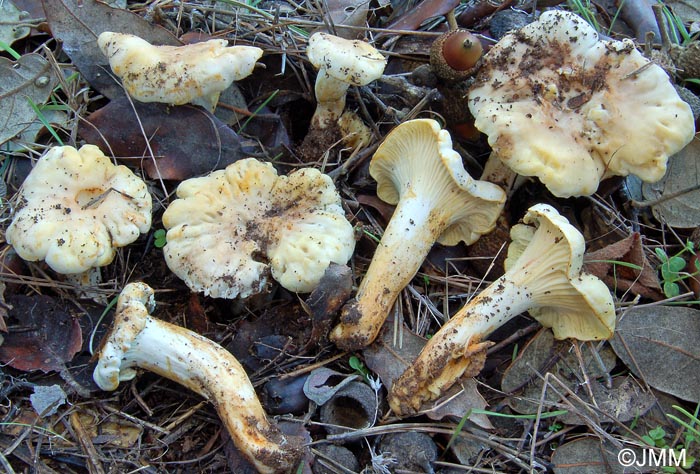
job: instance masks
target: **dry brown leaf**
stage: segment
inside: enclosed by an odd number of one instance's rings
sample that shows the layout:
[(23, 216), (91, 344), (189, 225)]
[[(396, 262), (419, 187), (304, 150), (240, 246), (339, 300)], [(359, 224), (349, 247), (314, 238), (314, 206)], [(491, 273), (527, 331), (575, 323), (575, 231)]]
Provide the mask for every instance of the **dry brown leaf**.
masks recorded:
[[(417, 30), (420, 25), (427, 19), (444, 15), (456, 8), (460, 4), (460, 0), (424, 0), (415, 7), (408, 10), (390, 23), (386, 28), (400, 30)], [(381, 34), (377, 37), (385, 35)]]
[(664, 392), (695, 403), (700, 402), (700, 311), (692, 308), (657, 305), (631, 308), (626, 311), (617, 326), (614, 337), (611, 341), (612, 346), (618, 356), (636, 376), (642, 379), (649, 385)]
[[(206, 110), (188, 105), (173, 107), (163, 104), (130, 102), (125, 96), (112, 100), (109, 104), (93, 113), (79, 125), (79, 133), (88, 143), (96, 145), (106, 152), (112, 152), (118, 157), (144, 157), (138, 162), (151, 178), (182, 180), (221, 169), (243, 157), (243, 153), (240, 138), (234, 131)], [(150, 156), (152, 150), (156, 164)], [(148, 144), (143, 135), (149, 138)]]
[(57, 85), (57, 80), (49, 62), (39, 54), (31, 53), (20, 57), (16, 62), (4, 57), (0, 57), (0, 144), (6, 142), (25, 129), (29, 127), (36, 118), (35, 107), (44, 104), (48, 99), (53, 89)]
[[(412, 333), (407, 327), (403, 327), (401, 341), (395, 344), (392, 329), (393, 324), (390, 318), (376, 341), (362, 352), (368, 368), (377, 374), (386, 388), (390, 390), (393, 381), (400, 376), (417, 357), (427, 340)], [(463, 379), (449, 390), (438, 400), (424, 404), (421, 408), (422, 412), (432, 419), (442, 419), (448, 416), (462, 417), (471, 409), (485, 410), (487, 406), (485, 399), (478, 392), (476, 381), (471, 376)], [(485, 429), (493, 428), (487, 416), (482, 414), (471, 414), (469, 420)]]
[(0, 349), (0, 360), (5, 363), (19, 370), (28, 371), (40, 370), (44, 372), (64, 370), (65, 366), (82, 347), (82, 334), (78, 319), (73, 313), (74, 309), (56, 298), (43, 295), (30, 296), (12, 295), (6, 298), (12, 309), (8, 312), (11, 322), (9, 333), (5, 335), (5, 340)]
[(361, 27), (365, 26), (369, 9), (369, 0), (327, 0), (328, 16), (335, 27), (335, 34), (341, 37), (349, 39), (360, 39), (366, 34), (362, 29), (354, 28), (344, 28), (341, 26), (348, 26)]
[(652, 201), (661, 199), (670, 195), (675, 196), (659, 202), (651, 206), (654, 217), (672, 227), (681, 228), (692, 228), (700, 226), (700, 192), (697, 188), (700, 183), (700, 162), (697, 158), (700, 154), (700, 140), (696, 136), (684, 149), (672, 156), (669, 160), (666, 175), (657, 183), (644, 183), (641, 188), (644, 199)]
[[(640, 234), (635, 232), (623, 239), (598, 250), (585, 255), (584, 271), (593, 274), (602, 280), (613, 290), (629, 291), (651, 299), (661, 300), (664, 296), (660, 286), (657, 274), (646, 257), (643, 248)], [(642, 268), (640, 270), (612, 262), (622, 262), (631, 264)]]
[(50, 28), (54, 38), (62, 43), (62, 48), (86, 80), (96, 89), (109, 98), (114, 98), (124, 95), (121, 85), (113, 79), (107, 58), (99, 49), (96, 40), (100, 33), (107, 31), (134, 34), (154, 44), (181, 45), (179, 41), (165, 29), (157, 25), (152, 25), (140, 16), (129, 11), (110, 7), (99, 0), (43, 0), (43, 5)]

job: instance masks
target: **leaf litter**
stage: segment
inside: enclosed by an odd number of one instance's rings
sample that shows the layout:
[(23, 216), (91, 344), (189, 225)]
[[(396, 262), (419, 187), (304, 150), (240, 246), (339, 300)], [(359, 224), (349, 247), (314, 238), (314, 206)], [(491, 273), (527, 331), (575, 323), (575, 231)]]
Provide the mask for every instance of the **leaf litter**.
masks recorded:
[[(293, 295), (273, 285), (267, 292), (244, 301), (225, 302), (191, 294), (164, 266), (161, 248), (153, 245), (163, 207), (156, 211), (152, 232), (118, 254), (95, 291), (113, 299), (127, 281), (144, 280), (156, 287), (160, 318), (195, 329), (222, 344), (240, 359), (271, 413), (287, 420), (283, 428), (304, 437), (311, 446), (298, 472), (322, 472), (314, 446), (345, 445), (360, 472), (400, 472), (403, 464), (392, 455), (399, 435), (425, 433), (439, 452), (419, 469), (452, 474), (473, 467), (509, 472), (553, 467), (554, 472), (596, 472), (601, 464), (622, 473), (616, 455), (623, 446), (638, 449), (643, 436), (662, 427), (697, 456), (699, 443), (685, 436), (692, 432), (665, 416), (680, 403), (692, 416), (700, 399), (697, 302), (680, 279), (681, 294), (668, 301), (662, 293), (657, 248), (672, 256), (683, 249), (697, 225), (695, 142), (671, 161), (666, 179), (631, 195), (612, 179), (594, 197), (557, 201), (534, 181), (523, 186), (509, 208), (512, 224), (532, 202), (550, 201), (583, 229), (591, 246), (586, 266), (616, 293), (619, 323), (611, 342), (581, 343), (554, 340), (546, 329), (533, 336), (524, 315), (496, 332), (483, 372), (463, 382), (414, 418), (400, 420), (385, 406), (386, 391), (448, 316), (485, 285), (483, 263), (495, 260), (502, 243), (475, 256), (461, 247), (444, 252), (437, 246), (396, 306), (402, 321), (386, 325), (379, 340), (360, 353), (342, 353), (326, 340), (329, 329), (366, 268), (392, 208), (379, 200), (366, 168), (372, 151), (394, 125), (415, 115), (448, 114), (456, 94), (421, 72), (428, 60), (427, 46), (443, 31), (456, 3), (423, 1), (413, 10), (402, 2), (333, 1), (324, 10), (315, 3), (151, 2), (114, 7), (95, 0), (43, 1), (45, 24), (31, 14), (31, 35), (24, 37), (21, 10), (37, 11), (33, 2), (14, 1), (9, 23), (14, 53), (0, 56), (0, 140), (8, 192), (1, 223), (7, 226), (21, 169), (58, 140), (72, 144), (93, 143), (133, 169), (142, 168), (157, 201), (166, 206), (179, 182), (252, 155), (271, 161), (284, 172), (304, 165), (295, 154), (313, 112), (313, 70), (302, 53), (309, 33), (330, 28), (349, 37), (374, 37), (378, 46), (397, 52), (379, 84), (351, 92), (347, 103), (373, 126), (373, 142), (358, 152), (338, 146), (318, 152), (316, 167), (332, 172), (357, 231), (358, 244), (350, 268), (335, 269), (315, 296)], [(246, 472), (246, 462), (235, 450), (210, 405), (178, 386), (147, 372), (114, 394), (97, 391), (91, 379), (91, 353), (112, 318), (111, 308), (80, 300), (41, 263), (28, 263), (20, 272), (10, 268), (12, 248), (2, 243), (2, 282), (8, 284), (0, 310), (8, 324), (0, 350), (4, 365), (0, 395), (18, 408), (2, 414), (17, 425), (0, 433), (3, 455), (19, 471), (33, 461), (42, 472), (131, 471), (146, 463), (165, 473), (183, 465), (195, 472)], [(265, 48), (264, 69), (237, 85), (237, 93), (225, 104), (226, 123), (199, 108), (129, 102), (94, 42), (106, 30), (134, 33), (158, 45), (188, 42), (187, 35), (222, 37)], [(318, 403), (333, 397), (348, 380), (370, 384), (379, 402), (374, 425), (338, 435), (330, 434), (318, 423)], [(484, 140), (460, 139), (455, 127), (453, 141), (475, 174), (490, 150)], [(639, 36), (649, 25), (649, 12), (623, 11), (609, 33)], [(456, 16), (488, 39), (492, 6), (457, 7)], [(697, 10), (683, 2), (669, 2), (691, 27)], [(65, 462), (37, 448), (48, 439)], [(615, 12), (597, 11), (599, 22), (612, 21)], [(32, 392), (48, 394), (47, 403), (28, 396)], [(406, 460), (404, 469), (417, 469)], [(397, 36), (384, 30), (401, 29)]]

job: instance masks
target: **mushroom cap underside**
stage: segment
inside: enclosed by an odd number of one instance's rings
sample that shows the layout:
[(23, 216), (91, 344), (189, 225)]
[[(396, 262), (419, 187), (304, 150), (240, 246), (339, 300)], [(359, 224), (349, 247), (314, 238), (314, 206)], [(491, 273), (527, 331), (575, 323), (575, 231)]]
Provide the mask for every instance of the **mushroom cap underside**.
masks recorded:
[(454, 245), (461, 241), (470, 244), (493, 229), (505, 203), (505, 193), (500, 187), (492, 183), (473, 179), (465, 169), (460, 155), (453, 149), (450, 135), (434, 119), (415, 119), (403, 123), (390, 132), (376, 151), (370, 163), (370, 174), (377, 182), (377, 196), (389, 204), (397, 204), (403, 196), (420, 196), (447, 219), (448, 225), (439, 238), (439, 242), (446, 245)]
[(111, 391), (116, 389), (121, 381), (133, 379), (137, 372), (131, 367), (122, 367), (122, 362), (132, 343), (145, 327), (149, 315), (155, 308), (154, 290), (146, 284), (141, 282), (134, 282), (126, 285), (118, 297), (114, 320), (108, 332), (103, 338), (102, 345), (97, 352), (99, 359), (93, 373), (93, 379), (102, 390)]
[(512, 242), (508, 249), (508, 256), (505, 263), (508, 275), (534, 295), (534, 304), (528, 312), (544, 326), (552, 328), (556, 339), (575, 338), (581, 340), (597, 340), (611, 338), (615, 325), (615, 311), (612, 296), (606, 284), (594, 276), (581, 272), (585, 247), (583, 235), (552, 207), (543, 203), (530, 207), (523, 220), (523, 224), (516, 224), (511, 230)]

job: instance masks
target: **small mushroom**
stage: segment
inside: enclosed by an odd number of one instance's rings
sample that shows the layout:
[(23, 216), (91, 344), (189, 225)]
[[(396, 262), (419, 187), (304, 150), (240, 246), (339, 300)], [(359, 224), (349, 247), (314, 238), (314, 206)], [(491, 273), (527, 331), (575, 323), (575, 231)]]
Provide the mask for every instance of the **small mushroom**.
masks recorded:
[(317, 32), (308, 39), (307, 54), (309, 60), (318, 71), (315, 86), (317, 105), (311, 124), (311, 129), (323, 129), (337, 122), (344, 110), (347, 91), (350, 85), (360, 86), (366, 85), (382, 76), (387, 61), (382, 54), (367, 42), (356, 40), (350, 40), (322, 32)]
[(351, 257), (355, 243), (353, 227), (345, 218), (339, 195), (331, 179), (316, 169), (301, 168), (287, 176), (279, 176), (271, 164), (248, 158), (236, 162), (207, 176), (186, 180), (177, 187), (177, 198), (168, 207), (163, 216), (167, 240), (164, 253), (168, 267), (194, 291), (203, 291), (205, 295), (220, 298), (246, 297), (261, 291), (265, 286), (269, 272), (285, 288), (291, 291), (305, 293), (315, 289), (330, 263), (345, 264)]
[(98, 361), (93, 373), (93, 379), (102, 390), (111, 391), (116, 389), (121, 381), (132, 380), (136, 375), (136, 368), (146, 369), (180, 384), (202, 396), (212, 402), (236, 446), (256, 467), (260, 473), (287, 473), (297, 466), (302, 453), (299, 443), (295, 439), (286, 437), (271, 423), (258, 399), (253, 386), (239, 362), (232, 354), (216, 343), (192, 331), (154, 318), (149, 315), (155, 308), (154, 292), (147, 284), (136, 282), (125, 286), (118, 299), (115, 318), (111, 328), (104, 338), (98, 353)]
[(4, 236), (24, 260), (33, 261), (44, 260), (55, 271), (61, 274), (81, 274), (111, 263), (118, 247), (127, 246), (151, 228), (152, 199), (145, 183), (125, 166), (115, 165), (95, 145), (85, 145), (78, 150), (71, 146), (53, 147), (38, 160), (22, 185), (13, 219)]
[(103, 53), (108, 57), (111, 70), (121, 78), (125, 89), (130, 96), (141, 102), (159, 102), (176, 105), (191, 103), (202, 106), (213, 112), (221, 92), (229, 87), (232, 83), (248, 76), (252, 73), (257, 60), (263, 55), (263, 49), (250, 46), (229, 46), (225, 39), (216, 39), (182, 46), (152, 45), (140, 37), (128, 34), (104, 32), (98, 36), (98, 44)]
[(682, 149), (694, 137), (694, 121), (690, 107), (678, 95), (663, 69), (647, 60), (635, 47), (631, 40), (603, 41), (589, 24), (572, 12), (553, 10), (542, 14), (539, 20), (505, 36), (485, 55), (474, 85), (469, 92), (468, 106), (475, 118), (475, 126), (487, 135), (492, 151), (490, 171), (480, 178), (491, 180), (489, 173), (504, 181), (502, 167), (524, 176), (537, 176), (555, 196), (564, 197), (590, 195), (596, 191), (601, 180), (612, 176), (633, 174), (647, 182), (656, 182), (664, 175), (668, 157)]
[(389, 133), (372, 158), (369, 171), (377, 182), (377, 196), (396, 207), (354, 299), (342, 309), (340, 323), (331, 331), (331, 339), (341, 348), (350, 350), (365, 347), (375, 339), (399, 293), (413, 278), (436, 241), (446, 245), (455, 245), (462, 241), (469, 245), (493, 228), (504, 204), (505, 194), (499, 187), (491, 183), (472, 179), (463, 166), (461, 156), (453, 150), (450, 134), (432, 119), (415, 119), (401, 124)]
[(428, 341), (415, 361), (392, 385), (389, 401), (392, 410), (401, 416), (417, 412), (423, 403), (437, 398), (463, 376), (473, 376), (479, 373), (485, 360), (485, 351), (492, 343), (485, 340), (488, 335), (515, 316), (527, 311), (543, 325), (552, 328), (555, 339), (599, 340), (610, 338), (614, 333), (615, 313), (612, 295), (606, 285), (595, 276), (581, 272), (585, 247), (584, 238), (578, 230), (549, 205), (539, 204), (530, 208), (521, 223), (511, 229), (513, 243), (509, 246), (505, 273), (476, 296), (462, 308)]

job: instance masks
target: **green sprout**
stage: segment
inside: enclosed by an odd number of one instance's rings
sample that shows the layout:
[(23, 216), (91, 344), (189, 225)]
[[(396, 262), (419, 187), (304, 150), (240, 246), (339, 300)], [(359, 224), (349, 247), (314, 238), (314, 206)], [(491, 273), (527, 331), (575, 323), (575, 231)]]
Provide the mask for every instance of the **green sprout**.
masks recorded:
[(153, 235), (154, 239), (154, 246), (159, 249), (164, 247), (165, 246), (167, 242), (166, 233), (165, 229), (159, 229), (155, 231)]
[(362, 376), (366, 380), (368, 380), (370, 376), (370, 372), (368, 368), (364, 364), (357, 356), (351, 356), (348, 361), (350, 367), (354, 369), (358, 375)]
[(673, 42), (680, 45), (686, 45), (695, 39), (695, 34), (691, 34), (685, 25), (683, 19), (676, 14), (664, 5), (662, 11), (665, 17), (671, 27), (669, 33)]
[(597, 33), (601, 31), (600, 25), (596, 18), (594, 7), (592, 5), (590, 0), (569, 0), (568, 3), (572, 11), (581, 17), (594, 28)]
[(700, 273), (700, 263), (697, 259), (693, 259), (695, 270), (693, 273), (683, 272), (687, 265), (686, 259), (682, 255), (689, 252), (692, 256), (696, 255), (693, 242), (688, 241), (684, 247), (675, 255), (669, 256), (663, 248), (655, 248), (656, 255), (661, 260), (660, 271), (663, 284), (663, 292), (668, 299), (680, 295), (680, 288), (678, 282), (695, 276)]
[[(658, 426), (651, 430), (645, 435), (641, 437), (648, 446), (665, 450), (673, 450), (676, 458), (680, 460), (681, 450), (688, 449), (690, 443), (683, 444), (679, 444), (674, 448), (668, 445), (666, 438), (668, 434), (661, 426)], [(694, 465), (696, 459), (692, 456), (688, 455), (686, 451), (685, 459), (682, 468), (688, 470)], [(662, 472), (673, 473), (677, 472), (677, 468), (674, 466), (661, 467)]]
[(681, 420), (678, 416), (671, 414), (667, 414), (667, 416), (685, 428), (684, 433), (684, 444), (685, 448), (690, 448), (693, 443), (700, 443), (700, 419), (698, 419), (698, 414), (700, 411), (700, 404), (698, 404), (693, 414), (681, 407), (673, 404), (671, 407), (678, 411), (686, 417), (689, 421)]
[(665, 430), (661, 426), (657, 426), (657, 427), (649, 431), (648, 431), (647, 435), (642, 436), (642, 440), (650, 446), (661, 448), (666, 448), (667, 444), (665, 438), (667, 434)]

